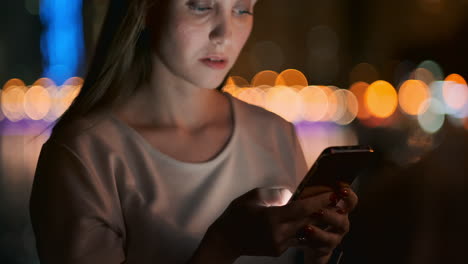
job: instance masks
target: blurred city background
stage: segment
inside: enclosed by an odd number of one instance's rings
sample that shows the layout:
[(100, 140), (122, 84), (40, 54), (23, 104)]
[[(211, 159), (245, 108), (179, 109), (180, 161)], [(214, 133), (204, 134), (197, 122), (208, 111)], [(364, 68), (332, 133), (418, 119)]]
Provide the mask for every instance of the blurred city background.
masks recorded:
[[(260, 0), (255, 11), (255, 25), (251, 36), (231, 74), (223, 90), (242, 100), (269, 110), (294, 123), (308, 163), (312, 164), (323, 149), (329, 146), (363, 144), (372, 146), (378, 154), (379, 159), (355, 186), (360, 195), (361, 203), (353, 216), (353, 228), (344, 244), (346, 263), (464, 263), (460, 253), (466, 248), (466, 185), (468, 157), (468, 88), (466, 80), (468, 76), (468, 0), (403, 0), (383, 1), (361, 0)], [(79, 91), (106, 12), (108, 0), (1, 0), (0, 33), (0, 194), (0, 263), (38, 263), (28, 209), (29, 196), (35, 168), (41, 146), (47, 139), (51, 123), (65, 111)]]

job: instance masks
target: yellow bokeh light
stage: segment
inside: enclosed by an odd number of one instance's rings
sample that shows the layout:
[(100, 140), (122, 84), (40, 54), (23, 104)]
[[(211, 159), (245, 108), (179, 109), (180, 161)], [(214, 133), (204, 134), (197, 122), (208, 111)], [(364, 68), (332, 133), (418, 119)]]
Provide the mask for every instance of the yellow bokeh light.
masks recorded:
[(396, 109), (398, 104), (398, 100), (397, 93), (394, 87), (389, 83), (385, 81), (376, 81), (369, 86), (366, 92), (365, 96), (365, 100), (367, 107), (371, 114), (379, 118), (386, 118), (390, 116), (394, 113)]
[(328, 96), (322, 88), (318, 86), (309, 86), (304, 88), (299, 92), (302, 102), (302, 119), (312, 122), (320, 121), (324, 117), (328, 111)]
[(23, 86), (9, 86), (5, 91), (4, 89), (1, 99), (1, 107), (4, 114), (10, 121), (15, 122), (22, 120), (25, 117), (23, 105), (25, 90)]
[(337, 124), (344, 125), (350, 124), (353, 120), (354, 121), (357, 115), (359, 106), (358, 105), (358, 101), (355, 95), (351, 91), (343, 89), (337, 89), (334, 93), (338, 101), (338, 108), (336, 113), (333, 119)]
[(226, 84), (226, 86), (230, 85), (234, 85), (240, 87), (249, 87), (250, 85), (248, 81), (244, 78), (240, 76), (231, 76), (227, 79)]
[(233, 95), (236, 90), (240, 88), (235, 85), (229, 84), (227, 85), (226, 85), (222, 88), (222, 92), (223, 91), (232, 95)]
[(420, 80), (409, 80), (404, 82), (400, 88), (399, 93), (399, 100), (400, 108), (406, 113), (410, 115), (417, 115), (423, 113), (428, 109), (421, 107), (425, 101), (429, 99), (431, 95), (429, 88), (426, 83)]
[(324, 116), (320, 121), (326, 122), (331, 121), (332, 121), (338, 110), (338, 99), (334, 93), (337, 89), (337, 87), (331, 86), (319, 86), (325, 93), (327, 95), (328, 101), (328, 105), (327, 112)]
[(263, 108), (265, 107), (265, 103), (266, 93), (262, 89), (256, 88), (246, 88), (241, 91), (237, 96), (237, 98), (241, 100), (250, 104), (258, 106)]
[(277, 86), (288, 86), (290, 87), (294, 86), (298, 86), (302, 88), (308, 86), (308, 81), (304, 74), (301, 72), (295, 69), (287, 69), (279, 74), (275, 82), (276, 87)]
[(267, 70), (257, 73), (252, 79), (251, 84), (254, 87), (256, 87), (265, 85), (272, 86), (270, 87), (275, 86), (275, 83), (278, 76), (278, 73), (274, 71)]
[(79, 93), (81, 88), (80, 86), (68, 85), (64, 85), (58, 92), (57, 90), (56, 97), (55, 106), (53, 109), (54, 113), (53, 114), (54, 116), (59, 117), (69, 108), (73, 101)]
[(41, 86), (33, 86), (25, 93), (24, 102), (24, 109), (26, 114), (30, 119), (35, 120), (40, 120), (45, 118), (51, 107), (51, 98), (47, 90)]
[(368, 109), (367, 110), (367, 105), (365, 101), (365, 94), (369, 86), (369, 84), (365, 82), (356, 82), (350, 87), (350, 91), (354, 94), (357, 100), (358, 104), (358, 110), (357, 117), (362, 120), (363, 119), (367, 119), (371, 117), (372, 116)]
[(270, 111), (277, 114), (285, 119), (290, 122), (298, 121), (299, 120), (302, 108), (301, 103), (301, 99), (298, 94), (297, 91), (289, 87), (283, 86), (276, 86), (269, 89), (266, 95), (265, 108)]

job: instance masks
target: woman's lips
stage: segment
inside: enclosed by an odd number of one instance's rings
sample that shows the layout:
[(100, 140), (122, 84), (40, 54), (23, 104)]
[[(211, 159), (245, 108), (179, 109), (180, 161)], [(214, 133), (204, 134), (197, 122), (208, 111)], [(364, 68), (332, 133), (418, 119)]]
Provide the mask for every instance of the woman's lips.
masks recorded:
[(227, 59), (226, 59), (208, 57), (206, 58), (200, 59), (201, 62), (207, 66), (213, 69), (221, 70), (226, 68), (228, 62)]

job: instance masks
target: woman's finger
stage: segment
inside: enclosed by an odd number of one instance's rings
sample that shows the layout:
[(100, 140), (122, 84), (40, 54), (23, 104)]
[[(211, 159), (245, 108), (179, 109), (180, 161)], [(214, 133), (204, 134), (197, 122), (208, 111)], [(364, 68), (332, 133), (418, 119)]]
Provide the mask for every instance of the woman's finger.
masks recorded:
[(339, 191), (339, 195), (341, 199), (341, 201), (337, 203), (337, 206), (341, 208), (348, 213), (353, 211), (354, 210), (358, 203), (358, 197), (352, 189), (348, 188), (344, 188)]
[(349, 232), (350, 222), (349, 224), (348, 214), (344, 212), (341, 208), (327, 208), (329, 209), (324, 209), (324, 213), (321, 217), (316, 219), (315, 221), (317, 227), (323, 226), (327, 227), (324, 231), (332, 232), (343, 235)]
[(312, 225), (308, 225), (307, 228), (307, 245), (313, 248), (328, 248), (333, 249), (337, 247), (341, 242), (343, 235), (338, 234), (333, 232), (329, 232)]
[(271, 212), (277, 216), (280, 222), (288, 222), (295, 221), (306, 218), (312, 216), (316, 213), (322, 208), (326, 208), (330, 203), (330, 197), (333, 193), (327, 192), (322, 194), (300, 200), (293, 201), (288, 204), (284, 206), (278, 207), (271, 207), (267, 208), (272, 211)]

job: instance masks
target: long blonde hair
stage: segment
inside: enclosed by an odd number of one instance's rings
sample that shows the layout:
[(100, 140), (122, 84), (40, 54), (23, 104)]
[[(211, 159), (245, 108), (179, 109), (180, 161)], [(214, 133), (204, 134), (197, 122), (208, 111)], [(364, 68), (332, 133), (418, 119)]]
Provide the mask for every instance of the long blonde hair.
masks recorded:
[[(80, 92), (69, 108), (54, 124), (54, 131), (71, 121), (101, 107), (112, 107), (122, 102), (136, 90), (135, 89), (148, 80), (152, 70), (151, 53), (151, 34), (146, 27), (146, 19), (151, 6), (162, 5), (162, 0), (110, 0), (108, 10), (91, 64)], [(217, 89), (220, 91), (228, 79), (229, 72)]]
[[(151, 71), (151, 50), (150, 37), (146, 27), (146, 17), (150, 4), (154, 4), (156, 0), (110, 0), (108, 10), (91, 64), (80, 92), (66, 112), (56, 121), (54, 130), (62, 126), (66, 123), (76, 118), (84, 115), (102, 106), (113, 106), (132, 94), (136, 88), (148, 79)], [(122, 85), (123, 82), (128, 83), (129, 79), (133, 85)]]

